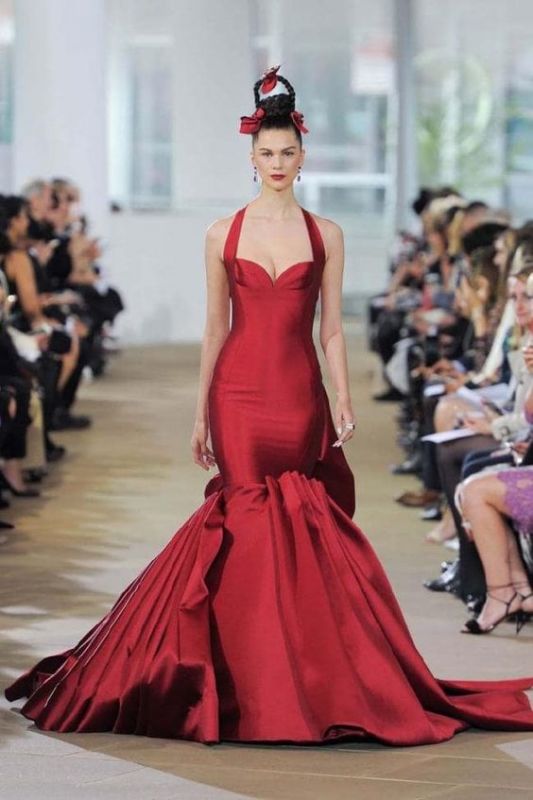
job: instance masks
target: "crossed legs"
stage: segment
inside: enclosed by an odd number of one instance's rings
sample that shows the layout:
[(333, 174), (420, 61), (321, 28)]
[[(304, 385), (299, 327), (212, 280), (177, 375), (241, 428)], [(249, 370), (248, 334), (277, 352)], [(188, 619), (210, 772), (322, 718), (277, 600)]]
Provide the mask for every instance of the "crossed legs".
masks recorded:
[(505, 612), (505, 604), (509, 602), (508, 613), (512, 613), (521, 609), (529, 613), (533, 612), (533, 596), (527, 597), (533, 590), (519, 552), (517, 541), (505, 518), (510, 513), (505, 501), (506, 485), (495, 475), (475, 475), (461, 484), (458, 493), (459, 504), (463, 518), (463, 527), (469, 537), (474, 541), (483, 566), (488, 591), (486, 601), (477, 619), (480, 626), (486, 629), (497, 623)]

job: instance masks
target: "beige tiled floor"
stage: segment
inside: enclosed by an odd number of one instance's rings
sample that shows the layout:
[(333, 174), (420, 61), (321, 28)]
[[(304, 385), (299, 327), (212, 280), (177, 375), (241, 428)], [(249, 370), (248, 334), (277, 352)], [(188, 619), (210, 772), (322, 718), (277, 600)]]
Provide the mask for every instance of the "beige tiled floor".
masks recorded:
[[(0, 677), (3, 685), (39, 657), (69, 647), (107, 610), (121, 588), (134, 577), (201, 501), (204, 484), (213, 473), (202, 472), (190, 462), (189, 443), (195, 400), (198, 354), (196, 345), (131, 350), (118, 358), (107, 378), (84, 388), (80, 408), (95, 416), (93, 431), (57, 436), (69, 447), (69, 459), (48, 477), (40, 500), (16, 500), (4, 517), (16, 519), (17, 529), (0, 551), (1, 584), (0, 589)], [(54, 735), (40, 732), (3, 700), (0, 704), (0, 800), (78, 800), (168, 800), (221, 800), (238, 797), (283, 800), (412, 800), (427, 798), (451, 800), (533, 799), (533, 735), (468, 730), (442, 745), (392, 749), (373, 744), (341, 744), (325, 747), (273, 747), (222, 744), (208, 747), (195, 743), (103, 734)], [(487, 637), (464, 637), (458, 632), (465, 615), (464, 607), (451, 597), (431, 594), (421, 586), (423, 578), (438, 573), (439, 561), (451, 558), (450, 552), (422, 542), (426, 528), (413, 512), (398, 508), (390, 498), (414, 483), (408, 478), (392, 478), (387, 468), (399, 455), (394, 446), (393, 407), (369, 403), (371, 361), (360, 339), (349, 337), (353, 397), (359, 413), (360, 431), (346, 451), (356, 475), (360, 498), (356, 518), (384, 560), (417, 644), (434, 673), (444, 678), (485, 679), (528, 675), (533, 672), (533, 628), (528, 625), (517, 639), (508, 625)]]

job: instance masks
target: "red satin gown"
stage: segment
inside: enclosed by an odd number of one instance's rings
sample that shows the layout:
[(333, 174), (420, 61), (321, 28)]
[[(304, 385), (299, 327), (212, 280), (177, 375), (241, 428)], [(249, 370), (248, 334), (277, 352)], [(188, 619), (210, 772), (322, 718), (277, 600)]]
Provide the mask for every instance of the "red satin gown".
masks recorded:
[(415, 745), (441, 742), (469, 726), (500, 730), (533, 731), (533, 712), (523, 690), (533, 686), (533, 678), (483, 683), (436, 680), (416, 649), (386, 575), (369, 542), (351, 518), (355, 509), (354, 479), (341, 448), (331, 447), (336, 435), (311, 333), (325, 257), (322, 237), (313, 216), (302, 208), (312, 248), (313, 260), (292, 264), (273, 281), (263, 266), (236, 255), (246, 206), (235, 213), (223, 251), (232, 300), (232, 327), (216, 362), (208, 398), (211, 440), (219, 471), (205, 486), (204, 501), (182, 525), (168, 544), (123, 592), (109, 612), (73, 649), (41, 660), (6, 690), (8, 700), (27, 697), (21, 712), (45, 731), (102, 731), (197, 740), (201, 742), (242, 741), (317, 743), (343, 739), (369, 739), (392, 745)]

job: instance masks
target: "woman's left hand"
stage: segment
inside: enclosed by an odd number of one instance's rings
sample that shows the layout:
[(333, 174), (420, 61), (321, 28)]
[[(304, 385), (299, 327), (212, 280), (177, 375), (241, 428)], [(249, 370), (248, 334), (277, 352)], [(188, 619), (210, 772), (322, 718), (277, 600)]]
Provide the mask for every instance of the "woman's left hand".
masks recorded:
[[(350, 399), (346, 400), (338, 399), (336, 403), (335, 412), (335, 425), (338, 438), (332, 446), (336, 447), (340, 446), (353, 437), (357, 420), (351, 406)], [(347, 424), (354, 427), (346, 427)]]

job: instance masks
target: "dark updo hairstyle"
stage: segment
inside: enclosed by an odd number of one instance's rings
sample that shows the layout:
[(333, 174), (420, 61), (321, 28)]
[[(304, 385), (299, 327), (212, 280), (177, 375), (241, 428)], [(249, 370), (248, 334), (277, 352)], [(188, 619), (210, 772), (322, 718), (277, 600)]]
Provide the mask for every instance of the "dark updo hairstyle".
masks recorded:
[(300, 145), (302, 145), (302, 134), (295, 124), (291, 116), (291, 112), (295, 111), (295, 90), (288, 80), (284, 76), (277, 74), (277, 81), (285, 86), (288, 92), (266, 95), (261, 97), (260, 89), (263, 82), (264, 78), (260, 78), (254, 85), (254, 96), (256, 109), (262, 108), (265, 112), (260, 129), (256, 132), (252, 134), (252, 143), (255, 144), (260, 131), (266, 129), (293, 129)]
[(13, 248), (12, 244), (7, 234), (7, 232), (11, 219), (17, 217), (23, 209), (27, 209), (28, 203), (24, 197), (16, 195), (0, 195), (0, 256), (9, 253)]
[(17, 217), (23, 209), (27, 210), (28, 206), (27, 200), (23, 197), (18, 195), (0, 195), (0, 208), (2, 215), (6, 218), (8, 223), (13, 218)]

